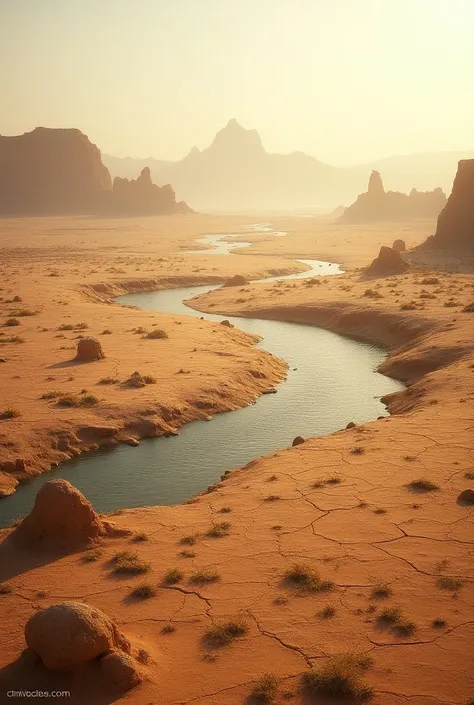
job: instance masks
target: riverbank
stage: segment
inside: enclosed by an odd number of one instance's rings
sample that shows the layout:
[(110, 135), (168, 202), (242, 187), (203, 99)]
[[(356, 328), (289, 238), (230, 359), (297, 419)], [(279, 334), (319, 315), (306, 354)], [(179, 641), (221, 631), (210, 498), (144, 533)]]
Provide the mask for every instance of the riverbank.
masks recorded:
[[(161, 705), (243, 705), (264, 673), (273, 673), (280, 683), (275, 703), (307, 704), (310, 700), (301, 686), (302, 673), (345, 651), (371, 656), (374, 665), (363, 676), (373, 689), (373, 705), (465, 705), (474, 694), (473, 510), (457, 498), (473, 484), (474, 371), (473, 366), (474, 314), (461, 311), (473, 298), (474, 276), (425, 272), (367, 282), (354, 270), (340, 277), (326, 277), (312, 286), (302, 281), (247, 285), (239, 303), (231, 289), (219, 289), (192, 302), (193, 306), (216, 313), (298, 320), (384, 343), (390, 352), (385, 371), (408, 381), (409, 387), (388, 401), (395, 415), (274, 452), (227, 476), (207, 492), (182, 505), (125, 510), (114, 515), (115, 523), (133, 532), (132, 536), (104, 540), (95, 561), (85, 561), (83, 553), (44, 556), (31, 549), (17, 550), (6, 540), (0, 546), (0, 581), (8, 582), (12, 592), (1, 595), (7, 639), (1, 654), (0, 683), (20, 682), (23, 687), (70, 688), (72, 705), (157, 702)], [(146, 682), (123, 697), (112, 692), (93, 667), (77, 677), (49, 673), (18, 658), (24, 646), (22, 627), (34, 610), (62, 599), (80, 599), (104, 610), (149, 658)], [(151, 565), (148, 575), (117, 579), (110, 570), (110, 558), (121, 550), (132, 550)], [(204, 636), (213, 624), (241, 615), (246, 631), (229, 646), (210, 648)], [(302, 592), (284, 577), (294, 564), (305, 564), (331, 584), (326, 590)], [(154, 586), (155, 597), (138, 601), (129, 594), (144, 580)], [(308, 232), (304, 256), (331, 260), (315, 248)], [(165, 574), (175, 568), (182, 574), (175, 585), (164, 583)], [(215, 581), (195, 583), (193, 575), (214, 571)], [(344, 236), (336, 234), (340, 256), (331, 259), (343, 263)], [(213, 526), (228, 523), (221, 536), (207, 534)], [(124, 308), (123, 312), (157, 319), (157, 315)], [(253, 257), (226, 257), (250, 265)], [(357, 262), (357, 251), (347, 255)]]

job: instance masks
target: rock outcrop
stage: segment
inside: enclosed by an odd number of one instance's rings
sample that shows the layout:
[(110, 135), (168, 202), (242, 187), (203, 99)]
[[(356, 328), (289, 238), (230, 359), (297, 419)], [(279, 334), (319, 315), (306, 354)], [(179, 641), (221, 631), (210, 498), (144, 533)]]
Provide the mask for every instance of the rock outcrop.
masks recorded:
[(453, 188), (445, 207), (439, 215), (436, 232), (428, 242), (432, 245), (445, 249), (459, 249), (473, 251), (474, 247), (474, 159), (461, 160), (458, 165), (457, 173), (453, 184)]
[(392, 245), (392, 249), (398, 251), (398, 252), (402, 252), (406, 251), (406, 245), (404, 240), (400, 239), (396, 239)]
[(75, 361), (88, 362), (104, 359), (105, 357), (100, 341), (94, 338), (83, 338), (78, 341)]
[(372, 277), (388, 276), (403, 273), (410, 267), (402, 258), (400, 252), (388, 247), (382, 246), (380, 250), (379, 254), (365, 271), (365, 276)]
[(419, 192), (413, 188), (409, 195), (398, 192), (385, 191), (380, 173), (374, 170), (370, 176), (367, 192), (360, 194), (354, 203), (345, 210), (339, 220), (348, 223), (365, 223), (373, 221), (395, 221), (410, 218), (437, 217), (446, 203), (446, 196), (441, 189), (437, 188), (430, 192)]
[(248, 281), (241, 275), (235, 275), (228, 280), (227, 279), (223, 285), (224, 287), (241, 286), (248, 284)]
[(64, 214), (77, 214), (94, 212), (100, 210), (104, 201), (111, 189), (111, 181), (108, 169), (102, 164), (100, 150), (78, 129), (53, 129), (38, 127), (31, 132), (16, 136), (0, 136), (0, 214), (5, 215)]
[(71, 546), (83, 545), (97, 540), (99, 536), (104, 535), (108, 532), (107, 525), (102, 523), (89, 501), (83, 496), (81, 492), (67, 481), (62, 479), (47, 481), (38, 492), (32, 512), (24, 518), (15, 531), (16, 536), (25, 540), (29, 543), (52, 542), (56, 546), (64, 545)]
[(110, 201), (110, 210), (113, 214), (130, 216), (145, 215), (155, 215), (194, 212), (183, 202), (177, 203), (173, 189), (169, 184), (160, 187), (152, 182), (150, 169), (145, 166), (136, 180), (116, 177), (113, 182), (112, 194)]
[(67, 670), (79, 667), (113, 650), (129, 653), (131, 649), (130, 643), (108, 616), (99, 610), (88, 605), (78, 602), (68, 601), (55, 604), (34, 614), (28, 621), (25, 627), (25, 639), (28, 647), (39, 656), (44, 665), (51, 670)]

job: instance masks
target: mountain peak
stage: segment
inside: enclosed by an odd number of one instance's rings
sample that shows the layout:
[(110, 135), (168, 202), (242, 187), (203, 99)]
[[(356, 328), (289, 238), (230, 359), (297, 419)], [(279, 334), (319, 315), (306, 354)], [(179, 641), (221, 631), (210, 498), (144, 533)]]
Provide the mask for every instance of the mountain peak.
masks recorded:
[(209, 149), (214, 152), (215, 151), (230, 153), (228, 152), (236, 153), (242, 156), (249, 153), (265, 153), (259, 134), (255, 129), (247, 129), (241, 126), (235, 118), (231, 118), (225, 127), (218, 131)]

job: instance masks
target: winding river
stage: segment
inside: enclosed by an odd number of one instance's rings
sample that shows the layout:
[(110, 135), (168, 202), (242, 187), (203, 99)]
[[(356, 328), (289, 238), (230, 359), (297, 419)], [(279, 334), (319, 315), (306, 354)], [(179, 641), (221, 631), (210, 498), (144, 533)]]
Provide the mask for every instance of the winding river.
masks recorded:
[[(190, 497), (218, 480), (225, 470), (241, 466), (262, 455), (290, 445), (295, 435), (310, 436), (327, 434), (345, 427), (349, 421), (366, 422), (388, 414), (379, 397), (402, 388), (402, 384), (375, 371), (386, 355), (384, 351), (375, 346), (359, 342), (313, 326), (275, 321), (232, 317), (232, 322), (242, 330), (263, 336), (258, 346), (285, 360), (289, 366), (288, 377), (278, 387), (278, 393), (260, 397), (256, 403), (240, 410), (216, 415), (211, 421), (195, 421), (184, 426), (177, 437), (143, 440), (137, 448), (123, 445), (107, 450), (100, 450), (69, 461), (21, 486), (14, 494), (0, 501), (0, 527), (9, 526), (14, 520), (30, 511), (39, 488), (50, 478), (64, 478), (79, 488), (100, 513), (126, 507), (175, 504)], [(185, 306), (184, 301), (216, 287), (207, 285), (120, 296), (116, 302), (134, 305), (144, 309), (174, 314), (185, 314), (216, 321), (223, 320), (223, 316), (202, 313)], [(250, 245), (239, 235), (231, 233), (205, 236), (200, 242), (212, 246), (206, 253), (231, 254), (234, 249)], [(299, 260), (311, 268), (301, 273), (272, 278), (278, 280), (341, 273), (338, 265), (312, 260)], [(253, 230), (279, 236), (289, 234), (272, 231), (270, 223), (253, 225)]]

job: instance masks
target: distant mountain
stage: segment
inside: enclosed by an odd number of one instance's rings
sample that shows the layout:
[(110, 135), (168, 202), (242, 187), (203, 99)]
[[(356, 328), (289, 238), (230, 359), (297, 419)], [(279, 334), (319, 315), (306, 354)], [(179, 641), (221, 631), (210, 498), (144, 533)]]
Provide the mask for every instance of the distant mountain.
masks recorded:
[(383, 169), (386, 185), (393, 190), (429, 190), (439, 186), (450, 192), (458, 160), (467, 154), (461, 153), (417, 154), (390, 158), (369, 164), (346, 168), (334, 167), (301, 152), (284, 155), (267, 153), (257, 131), (243, 128), (234, 118), (227, 125), (218, 132), (211, 145), (202, 151), (195, 147), (180, 161), (171, 162), (149, 159), (118, 158), (104, 155), (103, 160), (113, 175), (134, 178), (145, 165), (150, 168), (153, 179), (158, 184), (171, 183), (179, 200), (184, 200), (197, 210), (237, 212), (256, 211), (289, 212), (299, 210), (315, 211), (322, 208), (329, 210), (342, 203), (349, 204), (363, 191), (371, 171)]

